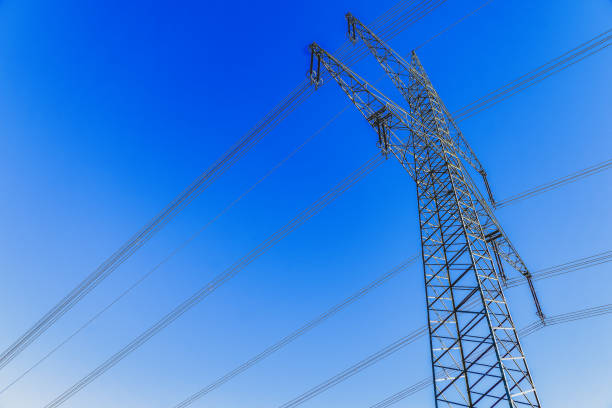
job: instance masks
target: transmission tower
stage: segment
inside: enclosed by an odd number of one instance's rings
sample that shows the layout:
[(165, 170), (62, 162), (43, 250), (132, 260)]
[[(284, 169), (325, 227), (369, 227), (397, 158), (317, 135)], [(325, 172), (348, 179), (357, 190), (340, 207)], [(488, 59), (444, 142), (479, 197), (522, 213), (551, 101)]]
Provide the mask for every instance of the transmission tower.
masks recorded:
[(393, 155), (416, 182), (430, 343), (436, 407), (541, 407), (502, 289), (505, 278), (502, 259), (523, 275), (528, 281), (539, 318), (544, 317), (528, 270), (464, 166), (464, 162), (473, 167), (483, 178), (490, 201), (494, 204), (484, 169), (445, 107), (414, 52), (409, 63), (352, 15), (347, 14), (348, 32), (351, 41), (361, 39), (391, 79), (406, 101), (406, 110), (397, 105), (315, 43), (311, 44), (310, 78), (317, 88), (328, 77), (321, 69), (321, 65), (340, 86), (376, 132), (382, 155)]

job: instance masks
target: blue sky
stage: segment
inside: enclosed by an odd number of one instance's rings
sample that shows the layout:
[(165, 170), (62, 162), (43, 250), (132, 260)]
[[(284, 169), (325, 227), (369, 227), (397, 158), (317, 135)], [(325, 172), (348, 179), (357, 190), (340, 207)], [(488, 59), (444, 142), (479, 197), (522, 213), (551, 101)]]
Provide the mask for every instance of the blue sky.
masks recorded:
[[(163, 2), (8, 1), (0, 1), (0, 189), (0, 268), (4, 280), (0, 290), (0, 345), (9, 344), (162, 208), (304, 78), (309, 57), (305, 47), (313, 40), (332, 51), (346, 40), (344, 15), (348, 10), (367, 23), (395, 4), (394, 0), (377, 1), (184, 3), (177, 7)], [(223, 287), (64, 405), (68, 407), (170, 407), (420, 250), (414, 184), (396, 162), (389, 161)], [(0, 408), (43, 406), (334, 185), (375, 153), (375, 135), (355, 110), (351, 108), (280, 169), (139, 288), (1, 397)], [(462, 123), (461, 128), (488, 171), (495, 194), (499, 199), (612, 157), (611, 53), (608, 49)], [(608, 0), (527, 2), (497, 0), (419, 51), (419, 57), (451, 112), (611, 27), (612, 3)], [(426, 322), (421, 265), (416, 264), (342, 313), (193, 406), (276, 407)], [(347, 102), (337, 85), (324, 86), (130, 260), (0, 373), (0, 387), (11, 381), (206, 222), (341, 109)], [(528, 265), (534, 270), (612, 249), (611, 173), (604, 173), (497, 211), (499, 218)], [(522, 342), (543, 403), (551, 407), (612, 407), (612, 352), (609, 346), (612, 319), (604, 317), (541, 330)], [(304, 405), (366, 407), (430, 374), (428, 341), (421, 340)], [(611, 302), (609, 266), (605, 265), (536, 284), (546, 313), (555, 314)], [(451, 0), (390, 42), (403, 54), (483, 2)], [(520, 287), (506, 293), (518, 327), (523, 327), (535, 318), (526, 289)], [(396, 406), (433, 406), (431, 392), (423, 391)], [(375, 64), (367, 58), (354, 69), (372, 81), (381, 75)], [(399, 102), (388, 83), (380, 87)]]

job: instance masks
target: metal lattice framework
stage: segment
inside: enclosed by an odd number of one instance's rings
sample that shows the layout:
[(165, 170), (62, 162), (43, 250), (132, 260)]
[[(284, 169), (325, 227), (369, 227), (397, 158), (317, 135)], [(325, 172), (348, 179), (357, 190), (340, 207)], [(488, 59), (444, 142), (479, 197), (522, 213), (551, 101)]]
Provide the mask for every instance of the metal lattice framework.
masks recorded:
[[(461, 132), (430, 81), (416, 54), (412, 53), (412, 63), (408, 63), (398, 54), (386, 45), (379, 37), (353, 16), (349, 13), (347, 17), (350, 38), (356, 40), (357, 34), (363, 41), (401, 93), (408, 104), (409, 112), (413, 109), (410, 98), (422, 90), (424, 96), (431, 105), (431, 113), (445, 125), (440, 127), (429, 116), (424, 119), (424, 124), (433, 132), (442, 132), (451, 143), (455, 153), (469, 164), (482, 176), (487, 191), (492, 203), (493, 199), (486, 176), (486, 172)], [(536, 307), (536, 311), (540, 319), (544, 318), (538, 298), (534, 288), (529, 270), (505, 233), (490, 207), (470, 177), (468, 172), (464, 172), (466, 181), (475, 200), (475, 206), (486, 237), (496, 258), (502, 280), (506, 279), (501, 260), (503, 259), (516, 270), (526, 277)]]
[[(407, 110), (397, 105), (315, 43), (311, 44), (311, 78), (316, 87), (322, 82), (320, 65), (326, 69), (377, 133), (379, 146), (384, 155), (393, 155), (416, 182), (431, 351), (436, 406), (461, 407), (541, 407), (502, 289), (502, 283), (495, 268), (501, 269), (501, 257), (531, 281), (529, 271), (501, 228), (492, 211), (469, 176), (462, 160), (472, 166), (486, 179), (482, 166), (449, 115), (414, 52), (410, 64), (385, 44), (370, 30), (349, 14), (349, 35), (354, 39), (361, 38), (405, 98), (408, 106)], [(530, 284), (539, 316), (543, 317), (535, 292)]]

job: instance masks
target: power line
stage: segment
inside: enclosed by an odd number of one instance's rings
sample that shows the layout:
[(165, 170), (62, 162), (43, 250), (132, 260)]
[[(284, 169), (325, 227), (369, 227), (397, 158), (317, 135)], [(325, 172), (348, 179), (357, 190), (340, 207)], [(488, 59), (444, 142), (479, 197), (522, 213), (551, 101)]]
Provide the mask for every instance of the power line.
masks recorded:
[(184, 408), (192, 404), (204, 396), (227, 382), (267, 357), (298, 338), (347, 307), (351, 304), (360, 299), (372, 290), (380, 286), (387, 281), (394, 277), (417, 259), (416, 255), (407, 261), (401, 264), (372, 282), (340, 303), (334, 306), (314, 319), (308, 322), (292, 333), (288, 335), (244, 363), (220, 377), (174, 406), (174, 408)]
[(529, 335), (546, 327), (557, 325), (599, 316), (610, 314), (612, 313), (612, 303), (600, 306), (588, 308), (572, 312), (561, 314), (546, 318), (544, 322), (539, 321), (535, 321), (523, 329), (523, 336)]
[[(258, 185), (268, 177), (285, 162), (299, 151), (319, 133), (341, 115), (351, 105), (348, 105), (341, 110), (321, 128), (312, 135), (306, 141), (270, 170), (267, 174), (248, 189), (237, 199), (229, 205), (210, 221), (201, 229), (184, 242), (159, 263), (155, 267), (140, 278), (105, 307), (82, 325), (64, 340), (46, 354), (29, 368), (1, 390), (0, 394), (6, 391), (52, 355), (92, 323), (121, 299), (138, 286), (163, 264), (175, 255), (205, 229), (209, 226)], [(397, 4), (402, 6), (395, 9), (395, 13), (388, 16), (387, 20), (392, 19), (395, 14), (399, 13), (409, 5), (416, 3), (413, 1), (408, 2), (404, 1)], [(404, 23), (404, 27), (417, 21), (419, 21), (414, 19)], [(347, 47), (340, 47), (339, 52), (345, 52)], [(348, 55), (355, 54), (356, 50), (351, 50)], [(426, 2), (422, 2), (417, 3), (417, 8)], [(422, 11), (419, 18), (423, 16)], [(291, 111), (295, 110), (297, 104)], [(284, 115), (286, 117), (290, 112)]]
[(560, 324), (576, 321), (608, 314), (612, 313), (612, 304), (608, 304), (600, 306), (584, 309), (578, 311), (566, 313), (554, 316), (546, 319), (545, 323), (545, 327)]
[(386, 39), (387, 41), (395, 37), (403, 30), (405, 26), (410, 25), (415, 21), (419, 20), (436, 9), (444, 4), (448, 0), (432, 0), (423, 2), (421, 7), (417, 9), (411, 14), (406, 14), (395, 22), (384, 29), (380, 30), (380, 37)]
[(431, 377), (427, 377), (416, 383), (392, 395), (376, 404), (373, 405), (369, 408), (386, 408), (396, 403), (417, 392), (427, 388), (433, 383)]
[[(464, 120), (477, 114), (545, 79), (606, 48), (610, 45), (608, 41), (612, 38), (612, 29), (609, 29), (587, 41), (508, 83), (490, 92), (471, 103), (457, 110), (453, 115), (457, 122)], [(612, 158), (594, 165), (546, 183), (513, 195), (496, 203), (498, 209), (522, 200), (557, 188), (605, 171), (612, 167)], [(470, 16), (490, 3), (491, 0), (486, 2), (422, 44), (417, 49), (452, 28), (459, 22)]]
[[(289, 109), (283, 113), (270, 115), (224, 154), (217, 162), (201, 175), (170, 204), (93, 272), (82, 281), (14, 342), (0, 354), (0, 369), (4, 367), (98, 285), (113, 272), (191, 202), (226, 171), (271, 130), (271, 125), (275, 126), (293, 110)], [(304, 86), (295, 91), (281, 106), (285, 109), (297, 100), (303, 99), (303, 91), (308, 89)]]
[[(349, 105), (348, 105), (340, 111), (328, 122), (285, 158), (270, 170), (267, 174), (248, 189), (237, 199), (229, 205), (197, 232), (184, 242), (169, 255), (117, 297), (99, 312), (87, 321), (30, 367), (1, 390), (0, 394), (6, 391), (61, 348), (98, 318), (115, 304), (138, 286), (163, 264), (165, 263), (221, 216), (225, 213), (246, 195), (273, 173), (281, 165), (305, 146), (313, 138), (345, 111)], [(393, 19), (394, 14), (401, 13), (402, 9), (416, 2), (413, 1), (409, 2), (399, 2), (396, 6), (402, 6), (396, 8), (395, 13), (390, 15), (385, 20)], [(407, 22), (403, 25), (416, 22), (414, 13), (408, 14), (413, 18)], [(416, 9), (421, 12), (416, 17), (422, 17), (424, 11)], [(341, 47), (339, 51), (347, 51)], [(421, 6), (424, 2), (422, 2), (416, 6)]]
[[(262, 358), (258, 356), (268, 356), (267, 350), (274, 348), (276, 346), (271, 346), (263, 352), (235, 369), (220, 377), (216, 380), (185, 399), (180, 403), (172, 407), (175, 408), (185, 408), (228, 381), (252, 366), (251, 361), (259, 362)], [(399, 394), (406, 392), (411, 393), (416, 392), (424, 387), (426, 388), (431, 382), (431, 378), (426, 379), (427, 383), (423, 386), (422, 384), (418, 383), (400, 392)], [(592, 259), (601, 258), (600, 254), (585, 258), (567, 263), (568, 264), (576, 264), (585, 259)], [(522, 279), (517, 279), (510, 287), (510, 288), (526, 284), (526, 282)], [(541, 272), (537, 272), (533, 274), (534, 280), (541, 276)], [(522, 330), (526, 330), (532, 326), (537, 326), (538, 320)], [(402, 265), (406, 267), (408, 263), (412, 263), (416, 256), (412, 257), (406, 264)], [(612, 251), (609, 251), (609, 260), (612, 260)], [(426, 327), (424, 326), (417, 330), (418, 331), (426, 329)], [(389, 405), (381, 405), (380, 408), (388, 406)], [(552, 267), (542, 271), (544, 271), (557, 267)], [(336, 306), (329, 310), (333, 310), (338, 306)], [(557, 274), (549, 277), (559, 276)], [(378, 408), (380, 407), (376, 406), (374, 407)], [(308, 322), (305, 326), (309, 324)], [(280, 342), (276, 344), (282, 343)]]
[[(366, 368), (404, 347), (406, 345), (425, 335), (427, 327), (423, 326), (406, 336), (360, 362), (350, 367), (346, 370), (283, 405), (279, 408), (292, 408), (308, 400)], [(117, 363), (128, 354), (133, 351), (155, 334), (162, 329), (158, 329), (155, 333), (151, 334), (148, 338), (135, 347), (130, 349), (129, 352), (117, 353), (110, 359), (64, 393), (51, 403), (46, 406), (46, 408), (55, 407), (60, 405), (77, 392)], [(272, 353), (267, 351), (272, 349), (275, 346), (271, 346), (270, 348), (214, 382), (175, 406), (175, 408), (186, 407), (201, 397), (229, 380)], [(518, 286), (526, 282), (522, 281), (515, 283), (510, 287)], [(534, 321), (532, 330), (538, 330), (536, 322)], [(551, 317), (550, 320), (554, 324), (558, 319)], [(576, 261), (566, 263), (568, 264), (577, 264), (580, 260)], [(597, 256), (582, 258), (583, 259), (596, 258)], [(539, 276), (538, 273), (534, 273), (534, 278)], [(609, 255), (612, 256), (612, 251), (608, 251)], [(604, 314), (609, 312), (604, 311), (599, 313)], [(91, 375), (96, 372), (95, 378)], [(164, 325), (165, 328), (171, 321)], [(382, 156), (378, 156), (379, 162)], [(205, 288), (210, 287), (209, 283)], [(89, 381), (84, 382), (85, 378)], [(353, 184), (358, 182), (354, 180)], [(159, 326), (159, 323), (153, 327)], [(122, 351), (128, 348), (126, 346)], [(529, 331), (526, 335), (531, 334)], [(152, 330), (149, 329), (146, 333)], [(185, 309), (181, 314), (186, 311)]]
[(450, 30), (463, 21), (472, 16), (486, 6), (490, 4), (493, 0), (486, 0), (485, 2), (462, 17), (446, 27), (442, 30), (414, 48), (415, 51), (430, 43), (432, 41)]
[[(601, 306), (563, 314), (553, 316), (546, 319), (546, 324), (544, 325), (538, 320), (520, 330), (521, 337), (525, 337), (545, 327), (589, 318), (612, 313), (612, 304)], [(386, 408), (414, 394), (431, 386), (433, 382), (431, 377), (427, 377), (408, 387), (400, 391), (369, 407), (370, 408)]]
[(417, 0), (404, 0), (398, 2), (378, 17), (378, 18), (371, 22), (372, 25), (381, 28), (388, 24), (400, 14), (407, 9), (413, 7)]
[[(448, 0), (424, 0), (416, 2), (414, 1), (403, 2), (404, 6), (389, 16), (387, 27), (382, 29), (381, 36), (387, 41), (393, 38), (407, 28), (414, 24), (446, 2)], [(348, 66), (353, 65), (365, 57), (368, 53), (367, 48), (361, 44), (353, 45), (350, 41), (346, 41), (335, 53), (346, 62)], [(323, 83), (329, 77), (328, 72), (323, 72), (322, 77)], [(410, 5), (414, 6), (408, 9)]]
[(247, 266), (262, 255), (313, 216), (318, 213), (342, 194), (385, 161), (382, 155), (376, 154), (361, 167), (346, 178), (307, 208), (274, 233), (266, 240), (261, 243), (254, 249), (193, 294), (154, 324), (114, 354), (92, 371), (45, 406), (45, 408), (54, 408), (61, 405), (74, 395), (154, 336), (225, 283), (234, 277)]
[(502, 208), (508, 205), (557, 188), (574, 182), (604, 171), (612, 167), (612, 159), (610, 159), (562, 177), (556, 179), (548, 183), (542, 184), (511, 196), (496, 203), (496, 208)]
[[(388, 41), (396, 36), (408, 27), (419, 21), (424, 17), (445, 3), (448, 0), (425, 0), (416, 5), (411, 11), (404, 14), (403, 18), (398, 19), (399, 22), (389, 26), (388, 29), (380, 31), (380, 37)], [(366, 56), (369, 52), (367, 48), (360, 43), (357, 46), (356, 56), (357, 60), (360, 60)], [(351, 66), (356, 62), (349, 58), (346, 58), (341, 55), (337, 55), (345, 61), (347, 66)], [(324, 72), (325, 77), (328, 77), (327, 72)]]
[[(612, 250), (600, 253), (571, 261), (558, 265), (550, 267), (537, 271), (532, 274), (532, 280), (535, 281), (555, 277), (587, 268), (607, 263), (612, 261)], [(507, 285), (509, 288), (521, 285), (524, 283), (522, 279), (518, 278), (507, 279)]]
[(526, 89), (548, 77), (565, 69), (584, 59), (601, 51), (610, 45), (609, 41), (612, 37), (611, 28), (585, 42), (565, 53), (553, 59), (518, 78), (495, 90), (458, 110), (453, 113), (456, 122), (460, 122), (472, 116), (481, 111), (489, 108), (517, 93)]
[[(490, 92), (473, 102), (456, 111), (453, 115), (458, 122), (466, 119), (489, 108), (513, 95), (520, 92), (550, 76), (565, 69), (586, 58), (606, 48), (610, 44), (606, 43), (612, 38), (611, 29), (602, 33), (582, 44), (572, 49), (514, 80)], [(516, 202), (557, 188), (605, 171), (612, 167), (612, 158), (579, 171), (516, 194), (496, 203), (496, 208), (501, 208)], [(484, 3), (427, 40), (416, 48), (420, 48), (439, 36), (443, 34), (487, 5), (493, 0), (489, 0)], [(596, 51), (583, 55), (592, 49)], [(383, 75), (375, 83), (384, 77)]]
[[(165, 208), (105, 261), (82, 281), (5, 350), (0, 355), (0, 369), (2, 369), (98, 285), (150, 239), (218, 178), (230, 168), (309, 97), (313, 91), (309, 81), (305, 79), (274, 108), (252, 129), (241, 138)], [(391, 18), (397, 11), (387, 13), (385, 18), (389, 18), (393, 26), (400, 30), (408, 26), (406, 22), (399, 24)], [(353, 57), (356, 51), (351, 49), (347, 57)], [(421, 1), (414, 7), (420, 7), (428, 1)], [(346, 40), (344, 48), (350, 43)], [(408, 3), (402, 0), (401, 5)]]
[[(348, 15), (349, 29), (365, 43), (408, 104), (408, 112), (377, 91), (334, 57), (315, 43), (310, 45), (319, 65), (323, 65), (377, 134), (382, 154), (391, 153), (416, 182), (420, 233), (425, 281), (431, 360), (436, 385), (434, 395), (436, 404), (460, 407), (477, 405), (480, 400), (506, 401), (510, 404), (541, 405), (515, 330), (489, 248), (489, 237), (495, 234), (504, 235), (501, 239), (521, 266), (531, 284), (530, 276), (512, 245), (508, 242), (501, 227), (471, 183), (458, 156), (466, 156), (450, 136), (445, 109), (416, 54), (412, 54), (410, 63), (404, 60), (373, 32), (352, 15)], [(475, 297), (483, 298), (475, 310), (466, 306)], [(535, 290), (529, 285), (539, 314), (543, 318)], [(426, 126), (416, 123), (409, 112), (413, 112)], [(444, 372), (441, 377), (434, 374), (439, 370)], [(500, 373), (491, 371), (499, 367)]]
[(387, 346), (357, 363), (344, 370), (338, 374), (312, 388), (306, 392), (291, 400), (279, 406), (279, 408), (294, 408), (313, 398), (321, 393), (356, 374), (394, 353), (423, 336), (427, 333), (427, 327), (423, 327), (399, 339)]
[[(326, 380), (295, 398), (278, 407), (280, 408), (294, 408), (311, 399), (332, 387), (358, 373), (401, 349), (427, 334), (427, 326), (423, 326), (411, 332), (409, 335), (399, 339), (373, 354), (358, 362), (334, 376)], [(389, 406), (398, 401), (429, 386), (434, 381), (429, 377), (393, 395), (370, 408), (383, 408)], [(519, 335), (522, 337), (526, 336), (540, 329), (541, 320), (537, 320), (519, 331)], [(594, 308), (591, 313), (583, 312), (585, 318), (602, 314), (612, 313), (612, 306), (606, 304), (606, 307)], [(561, 321), (557, 315), (546, 319), (547, 325), (549, 320), (552, 322)], [(468, 309), (474, 307), (480, 300), (476, 299), (467, 305)], [(516, 285), (525, 284), (525, 280)], [(577, 317), (579, 312), (574, 312)], [(568, 316), (565, 321), (570, 321)]]
[[(346, 107), (336, 115), (336, 117), (340, 115), (345, 109), (346, 111)], [(10, 383), (8, 387), (4, 387), (6, 388), (2, 391), (0, 391), (0, 393), (2, 392), (12, 385), (14, 383)], [(47, 358), (49, 356), (45, 356), (44, 358), (43, 356), (43, 360)], [(328, 124), (335, 119), (335, 118), (328, 122)], [(38, 364), (43, 361), (39, 361), (39, 362), (35, 364), (38, 365)], [(484, 5), (480, 7), (481, 9)], [(473, 12), (469, 14), (473, 14)], [(63, 345), (62, 343), (60, 346)], [(462, 18), (465, 19), (465, 17)], [(27, 374), (27, 373), (28, 372), (24, 373)], [(19, 379), (20, 378), (16, 379), (19, 380)], [(305, 143), (307, 143), (306, 141)], [(88, 324), (87, 322), (86, 324)]]
[(312, 134), (302, 143), (269, 170), (264, 176), (259, 179), (242, 193), (233, 201), (224, 208), (197, 231), (179, 245), (152, 268), (144, 274), (88, 320), (26, 370), (7, 385), (0, 390), (0, 395), (22, 379), (42, 363), (50, 357), (117, 303), (140, 285), (162, 266), (184, 249), (209, 227), (225, 214), (260, 184), (267, 179), (273, 174), (286, 162), (305, 147), (312, 140), (332, 123), (338, 116), (346, 110), (346, 107), (333, 117), (320, 128)]
[[(350, 368), (344, 372), (325, 382), (317, 386), (317, 391), (311, 390), (309, 392), (305, 393), (298, 397), (300, 401), (304, 402), (309, 399), (310, 399), (334, 385), (355, 374), (362, 369), (367, 367), (384, 358), (393, 352), (398, 350), (408, 343), (400, 342), (402, 344), (396, 344), (394, 343), (386, 349), (382, 350), (369, 358), (368, 362), (363, 362)], [(201, 390), (183, 401), (178, 405), (174, 408), (182, 407), (181, 408), (189, 406), (198, 399), (247, 369), (272, 353), (268, 351), (275, 346), (271, 346), (259, 355), (248, 361), (238, 368), (233, 370)], [(577, 265), (583, 263), (582, 261), (592, 259), (601, 261), (604, 257), (599, 254), (594, 256), (585, 258), (567, 263), (562, 265)], [(415, 331), (405, 338), (406, 342), (408, 338), (413, 339), (409, 341), (411, 342), (417, 339), (412, 337), (414, 334), (422, 332), (420, 336), (424, 336), (426, 333), (426, 326), (424, 326)], [(540, 279), (541, 273), (539, 272), (551, 270), (559, 267), (553, 267), (534, 273), (534, 279)], [(521, 280), (513, 283), (510, 287), (515, 287), (526, 283), (525, 281)], [(602, 255), (608, 255), (605, 259), (612, 260), (612, 251), (608, 251)], [(537, 322), (535, 322), (531, 325), (537, 330)], [(298, 399), (297, 398), (293, 400), (292, 404), (297, 403)], [(555, 274), (547, 277), (559, 276), (561, 274)], [(373, 286), (378, 281), (375, 281), (369, 286)], [(333, 310), (339, 306), (337, 305), (329, 310)], [(575, 269), (564, 272), (566, 273), (579, 269)], [(57, 405), (48, 405), (48, 407), (53, 406), (59, 406)], [(392, 270), (388, 275), (394, 273)], [(362, 367), (361, 369), (356, 368), (357, 366)], [(291, 335), (285, 338), (285, 339), (291, 337)], [(287, 405), (289, 406), (293, 407), (295, 405)], [(589, 264), (593, 265), (594, 261)], [(383, 277), (378, 279), (386, 279)], [(283, 341), (276, 343), (279, 344)], [(556, 320), (550, 320), (554, 322)], [(281, 407), (285, 408), (287, 407), (283, 406)], [(307, 323), (304, 327), (308, 325)], [(288, 344), (286, 343), (282, 345)], [(79, 392), (77, 391), (73, 393)]]
[(430, 11), (431, 11), (431, 10), (430, 9)]
[[(428, 326), (422, 326), (409, 334), (399, 339), (373, 354), (344, 370), (338, 374), (321, 383), (293, 399), (278, 407), (280, 408), (294, 408), (311, 399), (343, 381), (362, 371), (417, 340), (418, 339), (425, 336), (428, 332)], [(477, 300), (469, 303), (468, 307), (472, 307), (477, 304)], [(429, 379), (430, 384), (433, 381)]]
[[(358, 372), (401, 348), (403, 344), (407, 344), (408, 342), (406, 338), (402, 338), (379, 352), (372, 355), (353, 366), (352, 366), (326, 381), (318, 385), (306, 392), (300, 395), (294, 399), (282, 405), (281, 408), (293, 408), (311, 399), (315, 396)], [(521, 380), (529, 376), (528, 371), (519, 371), (522, 375)], [(352, 89), (348, 90), (345, 87), (345, 92), (351, 97), (351, 92), (356, 92)], [(467, 380), (467, 371), (460, 371), (463, 375)], [(458, 324), (459, 319), (455, 316), (455, 324)], [(518, 390), (522, 391), (518, 382), (514, 385), (519, 386)], [(331, 74), (337, 79), (335, 71)], [(534, 392), (535, 388), (530, 390), (525, 392)], [(521, 395), (525, 393), (521, 392), (514, 395)], [(331, 65), (326, 65), (327, 69), (331, 71), (329, 67)], [(513, 329), (512, 321), (509, 322), (512, 329)], [(411, 341), (415, 338), (411, 335), (410, 340)], [(452, 377), (448, 380), (452, 380), (457, 377)], [(321, 61), (321, 57), (319, 54), (319, 62)], [(502, 378), (507, 374), (503, 373), (502, 377)], [(506, 391), (508, 390), (508, 386), (506, 384)], [(469, 296), (464, 299), (469, 299)], [(510, 399), (509, 394), (507, 399)], [(464, 361), (464, 368), (465, 366), (465, 359)], [(486, 394), (479, 394), (484, 396)], [(499, 382), (494, 385), (495, 387)], [(452, 381), (449, 386), (452, 385)], [(472, 405), (470, 401), (470, 406)], [(504, 301), (499, 303), (506, 302)], [(376, 105), (377, 109), (378, 105)], [(463, 356), (461, 356), (462, 360)], [(467, 370), (467, 368), (463, 369)]]

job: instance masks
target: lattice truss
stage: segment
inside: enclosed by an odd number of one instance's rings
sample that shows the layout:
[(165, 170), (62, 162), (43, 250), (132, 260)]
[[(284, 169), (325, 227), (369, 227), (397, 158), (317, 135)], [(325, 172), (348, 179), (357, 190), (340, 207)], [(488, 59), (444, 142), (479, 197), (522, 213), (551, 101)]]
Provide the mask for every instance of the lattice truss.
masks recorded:
[(541, 407), (502, 289), (505, 278), (501, 260), (504, 260), (528, 279), (539, 317), (543, 316), (531, 279), (531, 274), (504, 232), (489, 205), (481, 194), (464, 166), (464, 161), (483, 176), (490, 200), (493, 202), (484, 169), (445, 107), (414, 52), (409, 64), (356, 18), (347, 14), (349, 37), (354, 41), (361, 39), (388, 75), (405, 99), (406, 109), (397, 105), (315, 43), (311, 45), (311, 81), (318, 87), (322, 82), (321, 64), (339, 85), (377, 133), (379, 146), (383, 154), (394, 156), (416, 182), (422, 250), (436, 407), (494, 407), (499, 406), (522, 407)]

